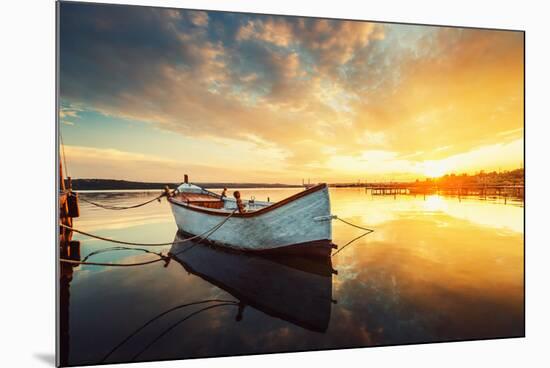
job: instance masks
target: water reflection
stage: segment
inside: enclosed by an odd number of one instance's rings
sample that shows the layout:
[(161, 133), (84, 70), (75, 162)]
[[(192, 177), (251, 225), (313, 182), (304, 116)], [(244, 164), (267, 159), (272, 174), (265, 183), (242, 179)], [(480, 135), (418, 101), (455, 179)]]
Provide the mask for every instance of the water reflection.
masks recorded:
[[(147, 329), (167, 316), (183, 310), (187, 313), (166, 327), (128, 359), (133, 362), (138, 359), (179, 325), (204, 312), (221, 307), (235, 307), (235, 321), (239, 322), (246, 318), (245, 309), (253, 308), (273, 318), (277, 318), (314, 332), (323, 333), (328, 329), (332, 304), (337, 302), (332, 299), (332, 275), (338, 273), (332, 268), (330, 256), (325, 259), (312, 259), (299, 257), (254, 255), (212, 247), (207, 241), (193, 241), (182, 243), (183, 236), (176, 234), (169, 256), (189, 273), (197, 276), (230, 295), (235, 299), (207, 299), (182, 304), (163, 311), (142, 324), (109, 351), (99, 362), (106, 362), (126, 345), (137, 347), (132, 340), (147, 332)], [(192, 308), (200, 305), (199, 309)]]
[[(250, 306), (271, 316), (282, 319), (304, 328), (318, 332), (325, 332), (329, 324), (332, 300), (332, 274), (336, 272), (332, 267), (330, 257), (324, 260), (284, 256), (276, 257), (258, 256), (245, 253), (231, 252), (209, 246), (207, 243), (188, 242), (174, 244), (170, 251), (172, 258), (181, 264), (188, 272), (198, 276), (230, 294), (237, 299), (242, 307)], [(181, 241), (182, 237), (176, 236), (175, 241)], [(242, 309), (237, 320), (242, 320)]]
[(129, 360), (134, 361), (142, 354), (173, 329), (182, 323), (202, 312), (215, 308), (227, 306), (234, 306), (238, 307), (237, 321), (242, 318), (242, 311), (243, 305), (240, 303), (232, 300), (212, 299), (203, 300), (184, 304), (166, 310), (146, 322), (134, 331), (118, 344), (109, 351), (101, 361), (103, 363), (117, 350), (150, 325), (170, 313), (189, 307), (205, 304), (207, 305), (186, 315), (181, 319), (178, 320), (163, 331), (143, 348), (141, 349)]
[[(61, 276), (61, 348), (68, 365), (157, 360), (273, 352), (518, 336), (524, 336), (523, 259), (523, 209), (521, 203), (508, 202), (439, 196), (400, 196), (392, 197), (373, 196), (361, 189), (331, 189), (332, 212), (342, 218), (375, 231), (347, 248), (332, 259), (332, 264), (306, 264), (300, 260), (251, 257), (222, 252), (204, 246), (178, 245), (191, 248), (165, 267), (164, 262), (132, 268), (81, 266), (72, 268)], [(171, 242), (177, 230), (167, 204), (163, 202), (123, 212), (98, 210), (84, 204), (74, 227), (106, 237), (140, 242)], [(125, 250), (91, 256), (92, 261), (126, 263), (150, 260), (156, 256), (137, 251)], [(109, 200), (112, 205), (130, 205), (155, 194), (124, 193), (115, 196), (87, 194), (93, 200)], [(333, 222), (333, 241), (340, 246), (363, 233), (340, 222)], [(75, 234), (73, 239), (80, 242), (80, 258), (114, 245)], [(297, 190), (246, 189), (242, 196), (284, 198)], [(175, 245), (153, 249), (164, 254), (177, 252)], [(226, 305), (204, 309), (221, 303)]]

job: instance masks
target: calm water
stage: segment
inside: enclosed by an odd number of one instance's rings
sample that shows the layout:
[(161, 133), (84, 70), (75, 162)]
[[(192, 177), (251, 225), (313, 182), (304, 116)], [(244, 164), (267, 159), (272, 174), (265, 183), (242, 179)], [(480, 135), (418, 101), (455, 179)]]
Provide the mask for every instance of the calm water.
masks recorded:
[[(216, 251), (202, 245), (191, 247), (166, 266), (163, 262), (137, 267), (78, 266), (62, 286), (62, 360), (69, 365), (172, 359), (258, 353), (520, 336), (524, 335), (523, 262), (523, 203), (495, 200), (433, 196), (373, 196), (362, 189), (331, 189), (332, 212), (345, 220), (374, 229), (373, 233), (358, 240), (332, 258), (332, 264), (314, 263), (297, 259), (268, 259)], [(78, 229), (107, 237), (138, 242), (169, 242), (175, 239), (176, 227), (168, 204), (164, 201), (128, 211), (108, 211), (81, 203), (81, 216), (73, 225)], [(119, 205), (138, 204), (157, 193), (85, 193), (88, 199)], [(89, 261), (123, 263), (152, 259), (152, 254), (123, 250), (99, 254)], [(300, 189), (241, 189), (244, 198), (280, 200)], [(338, 221), (333, 221), (333, 242), (341, 246), (363, 232)], [(82, 257), (94, 251), (115, 245), (76, 234), (72, 238), (80, 241)], [(152, 249), (167, 254), (172, 246)]]

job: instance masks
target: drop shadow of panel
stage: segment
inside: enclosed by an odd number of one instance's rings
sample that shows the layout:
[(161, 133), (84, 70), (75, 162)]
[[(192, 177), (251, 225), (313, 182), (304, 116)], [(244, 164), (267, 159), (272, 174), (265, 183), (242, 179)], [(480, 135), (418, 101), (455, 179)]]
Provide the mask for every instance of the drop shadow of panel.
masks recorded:
[[(216, 247), (207, 242), (195, 242), (175, 243), (183, 237), (176, 234), (175, 242), (170, 249), (170, 255), (190, 273), (194, 274), (238, 299), (242, 306), (250, 306), (269, 315), (289, 322), (306, 329), (322, 333), (326, 331), (330, 320), (332, 299), (332, 274), (337, 272), (333, 270), (330, 256), (323, 259), (288, 256), (258, 255)], [(237, 318), (241, 318), (241, 312)]]
[(34, 353), (33, 356), (35, 359), (44, 363), (49, 366), (56, 366), (55, 355), (51, 353)]

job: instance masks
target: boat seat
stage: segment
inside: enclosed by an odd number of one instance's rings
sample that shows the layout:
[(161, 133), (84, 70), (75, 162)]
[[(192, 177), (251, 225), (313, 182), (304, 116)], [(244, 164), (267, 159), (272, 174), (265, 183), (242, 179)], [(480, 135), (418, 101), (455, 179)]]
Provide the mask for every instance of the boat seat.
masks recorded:
[(223, 208), (224, 204), (222, 200), (216, 197), (211, 196), (207, 194), (197, 193), (180, 193), (178, 196), (181, 201), (191, 205), (208, 208), (220, 209)]

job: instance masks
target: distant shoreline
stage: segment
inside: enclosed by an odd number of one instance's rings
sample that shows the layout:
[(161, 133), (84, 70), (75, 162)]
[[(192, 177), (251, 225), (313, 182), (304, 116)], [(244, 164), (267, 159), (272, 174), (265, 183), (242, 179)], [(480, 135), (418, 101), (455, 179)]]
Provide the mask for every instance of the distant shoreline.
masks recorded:
[[(77, 191), (82, 190), (161, 190), (167, 185), (170, 189), (174, 189), (181, 183), (151, 182), (142, 182), (121, 180), (103, 179), (72, 179), (72, 189)], [(204, 188), (280, 188), (301, 188), (301, 185), (274, 183), (264, 184), (266, 183), (193, 183)]]
[[(517, 169), (512, 171), (483, 173), (483, 171), (474, 175), (457, 175), (453, 174), (443, 176), (439, 178), (419, 180), (406, 182), (369, 182), (341, 183), (328, 183), (330, 187), (355, 188), (359, 187), (364, 188), (378, 188), (383, 187), (390, 188), (405, 187), (424, 191), (437, 188), (441, 189), (452, 188), (493, 187), (497, 186), (502, 187), (524, 187), (524, 169)], [(151, 182), (144, 182), (123, 180), (107, 179), (72, 179), (72, 190), (161, 190), (167, 185), (170, 189), (174, 189), (181, 183)], [(239, 183), (208, 182), (204, 183), (193, 183), (204, 188), (226, 188), (230, 189), (237, 188), (303, 188), (305, 185), (295, 184), (269, 183)]]

